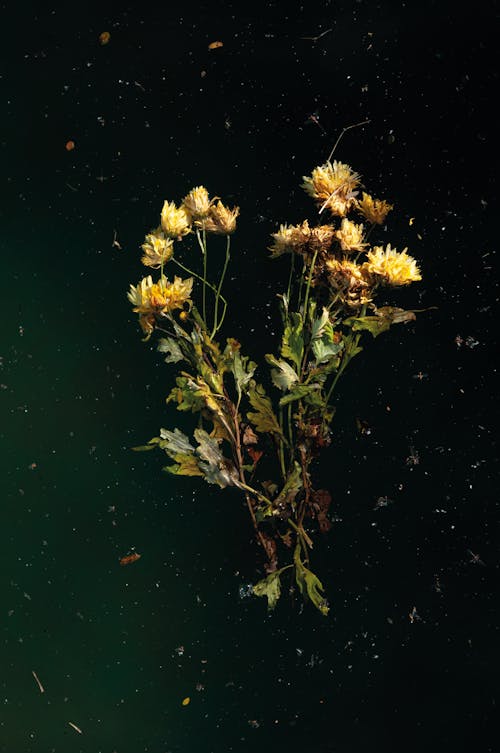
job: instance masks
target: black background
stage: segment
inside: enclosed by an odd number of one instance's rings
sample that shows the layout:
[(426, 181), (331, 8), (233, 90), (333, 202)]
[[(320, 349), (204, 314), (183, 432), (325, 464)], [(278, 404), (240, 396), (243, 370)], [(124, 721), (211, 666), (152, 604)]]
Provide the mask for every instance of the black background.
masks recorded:
[[(320, 2), (301, 5), (290, 3), (148, 5), (3, 4), (2, 8), (1, 91), (2, 235), (2, 506), (0, 749), (6, 753), (61, 751), (111, 752), (310, 751), (314, 753), (393, 751), (495, 751), (498, 648), (497, 246), (497, 4)], [(334, 442), (315, 471), (334, 496), (335, 527), (313, 554), (332, 607), (327, 618), (284, 598), (271, 617), (260, 599), (240, 599), (239, 587), (258, 578), (255, 548), (240, 497), (196, 481), (164, 476), (161, 456), (130, 452), (165, 426), (191, 426), (163, 403), (173, 376), (151, 343), (144, 344), (125, 292), (142, 277), (139, 246), (156, 223), (164, 199), (179, 201), (196, 184), (242, 208), (226, 292), (232, 305), (223, 336), (236, 336), (255, 360), (276, 347), (277, 295), (285, 284), (287, 264), (269, 261), (266, 249), (278, 224), (316, 218), (313, 205), (300, 187), (302, 177), (324, 161), (343, 128), (367, 120), (371, 122), (346, 132), (334, 155), (360, 172), (369, 191), (396, 204), (379, 241), (407, 249), (419, 261), (424, 281), (394, 295), (393, 304), (432, 310), (370, 343), (347, 372), (339, 390)], [(143, 558), (130, 568), (119, 568), (118, 558), (135, 546)], [(373, 427), (369, 436), (357, 433), (356, 416)], [(394, 500), (386, 508), (374, 509), (380, 495)], [(109, 45), (98, 44), (102, 31), (110, 31)], [(418, 466), (406, 462), (413, 450), (419, 453)], [(40, 693), (31, 671), (40, 677), (46, 692)]]

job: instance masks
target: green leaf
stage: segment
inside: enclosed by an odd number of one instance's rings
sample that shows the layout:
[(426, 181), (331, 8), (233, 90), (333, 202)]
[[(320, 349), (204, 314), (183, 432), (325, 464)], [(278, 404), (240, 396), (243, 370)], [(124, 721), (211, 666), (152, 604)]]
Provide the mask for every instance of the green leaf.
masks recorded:
[(303, 486), (302, 479), (302, 471), (298, 462), (294, 460), (294, 465), (286, 480), (284, 485), (279, 493), (273, 502), (274, 507), (286, 502), (291, 502), (294, 500), (297, 493)]
[(284, 439), (280, 425), (272, 408), (272, 403), (270, 399), (266, 394), (262, 385), (258, 384), (252, 379), (249, 384), (248, 397), (251, 405), (255, 410), (252, 412), (248, 412), (247, 417), (259, 433), (272, 433), (277, 435)]
[(268, 601), (268, 610), (271, 611), (275, 608), (276, 604), (280, 597), (281, 591), (280, 577), (282, 570), (277, 570), (255, 584), (252, 590), (254, 595), (259, 596), (266, 596)]
[(226, 347), (223, 355), (234, 377), (235, 382), (239, 398), (241, 399), (242, 392), (245, 391), (256, 369), (256, 364), (249, 360), (249, 356), (241, 356), (240, 349), (240, 345), (234, 338), (228, 338)]
[(158, 445), (160, 441), (160, 437), (156, 437), (149, 440), (148, 444), (139, 446), (135, 446), (131, 448), (134, 452), (135, 451), (141, 452), (148, 451), (155, 449)]
[(191, 444), (187, 436), (183, 432), (176, 428), (172, 431), (161, 428), (160, 431), (160, 440), (158, 443), (160, 448), (165, 450), (165, 451), (171, 458), (178, 454), (192, 454), (195, 449)]
[(216, 438), (212, 438), (207, 432), (202, 429), (195, 429), (194, 435), (199, 445), (196, 449), (196, 454), (199, 459), (198, 464), (206, 481), (210, 483), (216, 484), (223, 488), (234, 485), (239, 486), (239, 481), (236, 469), (232, 461), (224, 457), (221, 452), (219, 446), (219, 442)]
[(169, 337), (167, 338), (162, 338), (159, 340), (157, 348), (159, 352), (166, 353), (165, 362), (168, 363), (176, 363), (184, 359), (182, 351), (178, 344), (174, 338)]
[(325, 330), (326, 325), (329, 324), (329, 313), (327, 308), (323, 306), (322, 315), (318, 318), (313, 318), (311, 329), (311, 341), (321, 338)]
[(269, 353), (265, 355), (267, 362), (277, 368), (271, 370), (271, 377), (274, 385), (284, 391), (288, 391), (299, 379), (298, 375), (290, 365), (285, 361), (281, 359), (279, 360)]
[(350, 327), (353, 331), (368, 330), (375, 338), (383, 332), (388, 330), (392, 324), (405, 323), (416, 319), (415, 312), (411, 310), (406, 310), (395, 307), (386, 306), (377, 309), (375, 316), (353, 317), (344, 320), (344, 324)]
[(312, 342), (312, 348), (317, 364), (320, 364), (329, 362), (331, 358), (339, 354), (343, 347), (343, 342), (334, 342), (330, 334), (324, 333), (320, 339), (317, 339)]
[(180, 376), (176, 378), (177, 387), (173, 388), (166, 400), (167, 403), (172, 402), (176, 403), (177, 410), (183, 411), (200, 412), (205, 406), (205, 401), (202, 394), (197, 389), (193, 389), (193, 381), (192, 377)]
[(282, 340), (281, 355), (295, 363), (297, 367), (297, 371), (300, 371), (304, 348), (303, 323), (301, 315), (295, 312), (290, 314), (291, 324), (285, 327), (285, 329)]
[(181, 454), (181, 453), (174, 456), (176, 463), (172, 465), (163, 467), (163, 470), (175, 475), (196, 476), (203, 476), (204, 472), (200, 468), (196, 459), (192, 454)]
[(302, 595), (305, 597), (307, 596), (321, 613), (326, 616), (328, 614), (329, 608), (326, 598), (324, 596), (324, 588), (321, 582), (314, 573), (304, 566), (300, 558), (300, 543), (297, 542), (294, 555), (295, 572), (297, 584)]
[(321, 317), (313, 319), (311, 331), (311, 346), (317, 365), (329, 362), (332, 357), (338, 355), (343, 347), (343, 341), (338, 339), (335, 335), (329, 316), (328, 310), (324, 306)]
[[(284, 406), (288, 404), (301, 399), (307, 396), (313, 397), (313, 393), (316, 393), (317, 398), (319, 398), (319, 405), (323, 402), (319, 393), (320, 385), (316, 383), (314, 384), (306, 385), (300, 384), (293, 388), (290, 393), (282, 397), (279, 402), (280, 406)], [(318, 401), (313, 399), (312, 401), (307, 401), (313, 404), (318, 404)]]

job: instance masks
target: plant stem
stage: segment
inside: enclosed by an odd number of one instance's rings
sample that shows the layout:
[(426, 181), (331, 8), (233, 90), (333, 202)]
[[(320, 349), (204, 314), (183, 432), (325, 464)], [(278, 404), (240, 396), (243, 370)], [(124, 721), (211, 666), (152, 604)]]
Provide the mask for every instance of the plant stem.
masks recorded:
[(218, 322), (218, 313), (219, 301), (222, 287), (224, 279), (227, 269), (230, 258), (230, 237), (229, 233), (226, 237), (226, 251), (225, 260), (223, 268), (217, 289), (216, 294), (215, 302), (214, 325), (211, 335), (212, 339), (220, 327), (222, 323), (225, 312), (225, 309), (220, 324)]
[[(215, 293), (217, 293), (217, 289), (211, 283), (206, 280), (204, 281), (202, 277), (195, 272), (184, 265), (176, 259), (172, 257), (171, 261), (173, 262), (182, 269), (186, 272), (207, 285)], [(221, 318), (221, 323), (227, 306), (227, 301), (221, 293), (218, 298), (224, 302), (224, 310), (223, 314)]]
[(196, 232), (197, 240), (201, 250), (203, 258), (203, 277), (201, 278), (203, 282), (202, 299), (202, 313), (203, 319), (206, 325), (206, 297), (207, 275), (207, 254), (206, 237), (205, 230), (203, 230), (203, 237), (200, 233), (200, 231), (197, 227)]
[(307, 308), (308, 302), (311, 283), (313, 273), (318, 253), (318, 249), (314, 253), (309, 272), (304, 303), (304, 321), (306, 320), (307, 314)]

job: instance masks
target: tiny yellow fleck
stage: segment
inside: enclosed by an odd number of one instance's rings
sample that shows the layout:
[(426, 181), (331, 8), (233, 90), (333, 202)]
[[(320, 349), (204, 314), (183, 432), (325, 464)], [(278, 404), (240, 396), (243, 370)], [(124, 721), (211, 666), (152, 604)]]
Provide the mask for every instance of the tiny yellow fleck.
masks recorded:
[(409, 226), (412, 226), (414, 222), (415, 217), (411, 217), (409, 220)]
[(191, 697), (185, 697), (182, 701), (182, 705), (185, 706), (189, 705), (191, 699), (189, 698)]

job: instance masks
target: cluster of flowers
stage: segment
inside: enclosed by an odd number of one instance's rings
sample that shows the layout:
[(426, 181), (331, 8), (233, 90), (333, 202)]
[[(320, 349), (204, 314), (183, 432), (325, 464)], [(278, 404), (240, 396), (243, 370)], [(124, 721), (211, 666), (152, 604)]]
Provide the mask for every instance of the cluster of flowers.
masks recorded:
[(307, 220), (296, 226), (281, 225), (280, 230), (272, 235), (274, 242), (270, 249), (272, 257), (278, 257), (285, 253), (294, 253), (303, 257), (308, 267), (315, 256), (313, 285), (327, 287), (332, 300), (354, 311), (371, 302), (378, 285), (401, 286), (422, 279), (416, 261), (406, 253), (407, 249), (399, 252), (388, 244), (385, 249), (379, 245), (369, 249), (363, 223), (357, 224), (346, 216), (352, 211), (356, 211), (372, 225), (382, 225), (393, 206), (382, 200), (376, 199), (364, 192), (359, 196), (360, 176), (347, 165), (335, 160), (315, 168), (310, 178), (305, 176), (302, 186), (320, 207), (320, 215), (326, 208), (334, 216), (341, 218), (339, 227), (329, 223), (310, 228)]
[(154, 283), (151, 275), (144, 277), (138, 285), (131, 285), (128, 297), (134, 307), (133, 311), (139, 314), (139, 322), (144, 333), (149, 337), (153, 331), (157, 317), (170, 313), (177, 309), (183, 309), (189, 302), (193, 285), (193, 277), (185, 279), (175, 276), (172, 282), (163, 274), (164, 265), (174, 257), (174, 244), (193, 232), (206, 234), (231, 235), (235, 230), (239, 207), (230, 209), (223, 204), (218, 197), (210, 199), (206, 188), (201, 185), (192, 189), (183, 200), (178, 208), (174, 202), (165, 201), (161, 213), (161, 221), (159, 226), (146, 235), (145, 241), (142, 245), (143, 255), (141, 261), (147, 267), (161, 270), (159, 281)]

